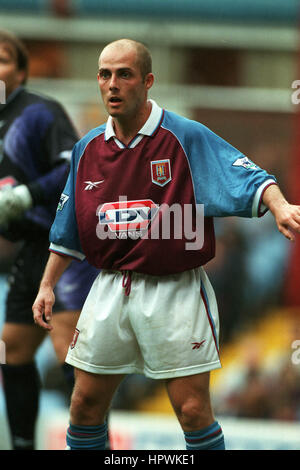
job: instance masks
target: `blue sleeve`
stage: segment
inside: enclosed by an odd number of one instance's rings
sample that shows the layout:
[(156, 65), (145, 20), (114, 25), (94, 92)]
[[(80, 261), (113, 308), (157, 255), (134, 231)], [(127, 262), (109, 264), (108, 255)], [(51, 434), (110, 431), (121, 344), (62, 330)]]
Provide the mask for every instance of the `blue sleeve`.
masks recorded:
[(276, 183), (275, 177), (270, 175), (264, 170), (255, 165), (252, 161), (231, 145), (206, 127), (198, 122), (178, 117), (172, 113), (167, 113), (165, 127), (170, 129), (178, 139), (185, 153), (190, 165), (197, 204), (204, 204), (205, 215), (215, 217), (233, 216), (250, 217), (262, 215), (266, 209), (262, 205), (262, 197), (264, 189), (269, 185)]
[(105, 124), (89, 131), (82, 139), (80, 139), (75, 145), (72, 152), (70, 170), (68, 178), (57, 208), (55, 219), (50, 231), (50, 250), (61, 254), (71, 256), (82, 261), (85, 257), (80, 242), (76, 217), (75, 198), (77, 170), (80, 160), (88, 143), (93, 139), (105, 131)]
[(78, 231), (75, 208), (76, 169), (77, 168), (76, 159), (76, 155), (77, 145), (75, 145), (72, 154), (70, 170), (69, 175), (58, 205), (55, 218), (51, 228), (49, 237), (50, 243), (50, 250), (61, 254), (71, 256), (82, 261), (85, 257), (82, 251), (79, 238)]
[(50, 102), (35, 102), (25, 107), (10, 127), (5, 137), (4, 150), (9, 159), (24, 173), (35, 205), (51, 203), (57, 204), (58, 197), (65, 185), (71, 151), (78, 138), (70, 120), (60, 105)]

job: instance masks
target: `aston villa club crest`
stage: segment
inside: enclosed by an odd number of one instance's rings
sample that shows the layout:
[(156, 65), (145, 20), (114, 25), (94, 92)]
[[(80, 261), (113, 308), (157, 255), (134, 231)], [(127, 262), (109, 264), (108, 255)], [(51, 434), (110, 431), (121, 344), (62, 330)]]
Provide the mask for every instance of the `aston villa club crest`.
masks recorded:
[(163, 160), (151, 161), (151, 170), (152, 182), (160, 186), (164, 186), (169, 182), (171, 181), (171, 174), (170, 159), (165, 159), (167, 160)]

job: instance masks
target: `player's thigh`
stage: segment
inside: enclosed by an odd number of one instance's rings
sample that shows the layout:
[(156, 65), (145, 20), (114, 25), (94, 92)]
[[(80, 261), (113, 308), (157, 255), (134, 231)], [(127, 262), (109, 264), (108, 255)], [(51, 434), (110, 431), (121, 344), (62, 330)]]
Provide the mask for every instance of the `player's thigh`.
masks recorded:
[(82, 420), (86, 423), (87, 416), (89, 419), (89, 425), (98, 424), (104, 421), (108, 409), (112, 400), (113, 396), (119, 385), (125, 376), (122, 374), (103, 375), (90, 373), (77, 368), (75, 368), (75, 385), (72, 397), (70, 411), (70, 416), (72, 424), (82, 424)]
[(57, 312), (53, 314), (51, 324), (52, 322), (53, 329), (50, 334), (54, 349), (58, 359), (61, 363), (65, 361), (66, 355), (74, 334), (75, 328), (79, 318), (80, 313), (79, 309), (74, 311), (65, 311)]
[(95, 279), (99, 275), (99, 270), (91, 266), (85, 261), (81, 262), (73, 261), (67, 269), (62, 275), (56, 286), (54, 291), (56, 300), (53, 309), (52, 323), (53, 327), (51, 336), (55, 351), (59, 361), (64, 362), (69, 346), (72, 340), (77, 322), (89, 291)]
[(209, 371), (204, 373), (183, 377), (179, 377), (167, 380), (166, 383), (167, 390), (171, 403), (180, 422), (184, 426), (184, 422), (191, 422), (195, 421), (199, 423), (199, 427), (203, 427), (209, 425), (213, 420), (213, 416), (210, 397), (210, 375)]
[(45, 337), (46, 332), (36, 325), (35, 324), (29, 325), (30, 324), (10, 323), (8, 322), (4, 324), (2, 332), (2, 340), (5, 345), (6, 357), (6, 361), (8, 364), (17, 365), (26, 364), (32, 361), (38, 348)]
[(15, 259), (10, 271), (8, 278), (8, 291), (5, 306), (5, 320), (2, 334), (2, 338), (6, 346), (6, 359), (7, 363), (18, 364), (24, 364), (32, 361), (36, 351), (44, 338), (46, 333), (33, 322), (32, 306), (38, 290), (39, 283), (41, 279), (47, 259), (47, 237), (42, 235), (39, 239), (33, 240), (22, 245)]
[(202, 400), (202, 398), (208, 398), (210, 393), (209, 391), (210, 377), (210, 372), (207, 372), (188, 376), (171, 378), (166, 380), (166, 385), (169, 396), (172, 401), (175, 405), (179, 406), (184, 403), (187, 397), (196, 397), (197, 400)]

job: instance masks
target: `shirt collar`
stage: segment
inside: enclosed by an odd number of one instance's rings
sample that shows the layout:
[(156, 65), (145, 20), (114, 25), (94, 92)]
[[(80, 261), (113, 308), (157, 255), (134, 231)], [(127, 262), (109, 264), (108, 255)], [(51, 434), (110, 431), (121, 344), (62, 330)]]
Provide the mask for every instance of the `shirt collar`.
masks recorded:
[[(155, 131), (160, 123), (163, 110), (157, 105), (155, 101), (150, 99), (152, 105), (152, 109), (149, 117), (143, 126), (136, 135), (144, 135), (151, 136)], [(105, 135), (105, 141), (109, 140), (112, 137), (116, 137), (115, 132), (113, 126), (113, 120), (111, 116), (109, 116), (106, 126)]]

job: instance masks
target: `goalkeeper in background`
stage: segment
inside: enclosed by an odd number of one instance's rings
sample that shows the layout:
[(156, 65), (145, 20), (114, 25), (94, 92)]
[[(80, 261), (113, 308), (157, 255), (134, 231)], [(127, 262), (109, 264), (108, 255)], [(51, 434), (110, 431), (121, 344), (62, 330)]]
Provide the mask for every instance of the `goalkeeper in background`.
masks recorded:
[[(48, 235), (69, 170), (69, 159), (72, 149), (78, 138), (76, 131), (61, 105), (51, 99), (29, 92), (24, 88), (28, 74), (28, 54), (23, 44), (13, 35), (5, 31), (0, 31), (0, 79), (5, 86), (6, 94), (6, 104), (0, 104), (0, 236), (12, 242), (18, 242), (19, 248), (9, 276), (9, 287), (5, 310), (5, 321), (1, 336), (6, 346), (6, 364), (2, 365), (2, 376), (13, 449), (29, 450), (34, 449), (34, 432), (38, 409), (40, 381), (34, 359), (37, 349), (45, 337), (45, 331), (34, 324), (32, 316), (32, 305), (38, 291), (39, 285), (48, 257)], [(74, 261), (57, 284), (54, 322), (56, 326), (51, 337), (58, 360), (62, 365), (71, 390), (73, 383), (73, 368), (64, 363), (67, 349), (71, 341), (81, 308), (98, 271), (87, 264)], [(61, 207), (65, 201), (60, 201)]]

